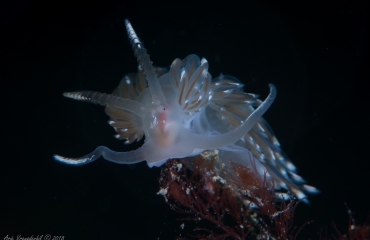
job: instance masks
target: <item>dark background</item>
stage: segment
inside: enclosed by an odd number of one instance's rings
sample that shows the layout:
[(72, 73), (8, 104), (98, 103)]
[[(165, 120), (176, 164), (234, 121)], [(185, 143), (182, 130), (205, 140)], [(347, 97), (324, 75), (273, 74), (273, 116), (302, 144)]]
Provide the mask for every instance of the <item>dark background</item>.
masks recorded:
[(193, 1), (174, 1), (166, 3), (154, 1), (114, 1), (102, 4), (91, 4), (56, 2), (16, 1), (7, 4), (0, 2), (0, 60), (0, 79), (2, 94), (2, 147), (0, 189), (0, 237), (21, 235), (25, 237), (49, 234), (65, 236), (65, 240), (74, 239), (173, 239), (180, 233), (178, 215), (170, 210), (162, 197), (157, 196), (159, 168), (149, 169), (145, 163), (130, 166), (118, 165), (102, 160), (80, 167), (67, 166), (53, 160), (52, 154), (75, 157), (83, 156), (102, 144), (118, 151), (130, 149), (112, 137), (115, 131), (106, 123), (108, 119), (102, 107), (70, 100), (62, 97), (63, 91), (90, 90), (110, 93), (117, 85), (124, 74), (135, 71), (137, 63), (125, 34), (123, 20), (128, 18), (147, 48), (155, 66), (169, 66), (175, 58), (183, 58), (193, 53), (209, 60), (211, 73), (214, 78), (221, 73), (235, 76), (244, 83), (246, 92), (259, 93), (263, 99), (268, 93), (268, 83), (274, 83), (278, 91), (277, 100), (264, 116), (273, 128), (285, 151), (297, 166), (300, 174), (323, 193), (309, 197), (311, 205), (300, 204), (296, 212), (296, 222), (298, 226), (309, 220), (315, 220), (303, 229), (298, 239), (316, 238), (321, 228), (330, 230), (333, 220), (341, 231), (347, 230), (348, 217), (344, 203), (352, 210), (359, 224), (365, 220), (369, 211), (369, 157), (368, 70), (367, 59), (369, 36), (365, 7), (353, 1), (315, 1), (305, 2), (256, 0), (239, 3), (231, 1), (200, 3)]

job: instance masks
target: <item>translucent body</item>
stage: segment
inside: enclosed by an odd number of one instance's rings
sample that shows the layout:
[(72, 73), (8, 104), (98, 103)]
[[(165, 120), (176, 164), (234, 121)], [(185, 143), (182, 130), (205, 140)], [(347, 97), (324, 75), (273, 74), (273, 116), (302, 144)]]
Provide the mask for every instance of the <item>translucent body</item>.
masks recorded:
[(116, 129), (118, 139), (124, 139), (127, 145), (145, 136), (145, 143), (139, 149), (128, 152), (115, 152), (102, 145), (89, 154), (80, 158), (67, 158), (55, 154), (54, 159), (67, 164), (81, 165), (91, 162), (102, 156), (107, 160), (117, 163), (130, 164), (146, 161), (149, 167), (160, 166), (170, 158), (182, 158), (197, 155), (206, 150), (218, 149), (220, 161), (226, 162), (230, 161), (237, 162), (248, 166), (253, 157), (257, 159), (257, 167), (261, 175), (268, 171), (269, 177), (275, 181), (277, 185), (289, 189), (300, 198), (305, 198), (304, 192), (310, 189), (303, 184), (304, 180), (295, 174), (296, 169), (283, 153), (277, 140), (267, 123), (261, 117), (274, 101), (276, 94), (276, 88), (270, 83), (270, 93), (264, 101), (259, 100), (256, 95), (245, 93), (242, 84), (232, 76), (220, 76), (212, 80), (211, 76), (208, 71), (208, 62), (195, 55), (190, 55), (182, 60), (178, 59), (174, 60), (169, 71), (161, 68), (155, 69), (152, 65), (145, 49), (135, 33), (130, 23), (126, 19), (126, 26), (130, 41), (139, 63), (139, 70), (137, 75), (133, 74), (126, 75), (111, 95), (96, 92), (86, 91), (64, 93), (64, 96), (78, 100), (90, 102), (106, 106), (106, 113), (112, 118), (108, 123)]

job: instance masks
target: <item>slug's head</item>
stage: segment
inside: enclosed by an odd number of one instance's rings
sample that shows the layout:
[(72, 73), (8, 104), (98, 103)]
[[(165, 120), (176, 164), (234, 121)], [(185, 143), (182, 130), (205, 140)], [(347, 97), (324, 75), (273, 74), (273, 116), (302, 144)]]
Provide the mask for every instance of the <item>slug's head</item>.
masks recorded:
[(161, 105), (154, 108), (151, 112), (151, 118), (150, 116), (151, 121), (149, 130), (146, 136), (153, 139), (159, 146), (161, 148), (172, 147), (175, 143), (179, 133), (179, 128), (181, 127), (179, 123), (179, 119), (176, 119), (174, 112), (171, 112), (171, 108), (167, 106), (167, 108)]

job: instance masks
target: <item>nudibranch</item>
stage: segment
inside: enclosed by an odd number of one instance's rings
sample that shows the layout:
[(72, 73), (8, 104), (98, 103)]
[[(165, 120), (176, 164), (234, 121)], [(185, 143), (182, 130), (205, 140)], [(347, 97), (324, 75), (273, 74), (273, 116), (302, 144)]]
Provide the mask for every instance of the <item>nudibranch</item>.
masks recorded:
[(99, 146), (91, 153), (79, 158), (69, 158), (58, 155), (53, 156), (56, 160), (66, 164), (75, 165), (83, 165), (96, 160), (101, 156), (111, 162), (122, 164), (131, 164), (146, 161), (149, 167), (160, 166), (170, 159), (181, 158), (198, 155), (207, 150), (218, 149), (219, 159), (224, 162), (231, 161), (243, 164), (250, 165), (250, 161), (255, 160), (262, 175), (266, 171), (278, 186), (289, 190), (300, 199), (305, 198), (305, 193), (312, 193), (318, 191), (314, 188), (305, 184), (304, 180), (296, 174), (296, 168), (283, 152), (278, 141), (270, 127), (262, 116), (272, 104), (276, 96), (276, 89), (274, 85), (269, 84), (270, 92), (264, 101), (259, 100), (257, 95), (244, 92), (242, 83), (232, 76), (222, 75), (213, 79), (208, 71), (208, 63), (206, 59), (201, 59), (195, 55), (190, 55), (182, 60), (175, 59), (168, 70), (164, 68), (154, 68), (145, 48), (128, 20), (124, 21), (132, 48), (139, 64), (137, 74), (129, 74), (123, 77), (119, 85), (112, 94), (108, 94), (91, 91), (65, 92), (64, 96), (73, 99), (98, 104), (105, 107), (105, 111), (110, 117), (109, 124), (116, 130), (118, 139), (125, 140), (125, 145), (140, 140), (145, 136), (144, 144), (136, 150), (125, 152), (116, 152), (104, 146)]

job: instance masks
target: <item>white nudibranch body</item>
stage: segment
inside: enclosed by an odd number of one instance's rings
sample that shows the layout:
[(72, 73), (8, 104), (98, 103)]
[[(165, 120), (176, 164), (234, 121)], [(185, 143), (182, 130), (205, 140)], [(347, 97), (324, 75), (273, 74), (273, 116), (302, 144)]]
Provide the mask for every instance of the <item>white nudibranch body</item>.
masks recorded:
[(110, 94), (89, 91), (67, 92), (64, 96), (74, 99), (102, 105), (106, 107), (105, 111), (110, 117), (109, 123), (117, 132), (116, 138), (123, 140), (128, 144), (141, 139), (145, 136), (145, 141), (142, 147), (133, 151), (125, 152), (115, 152), (104, 146), (100, 146), (91, 153), (83, 157), (77, 158), (67, 158), (55, 154), (54, 159), (67, 164), (80, 165), (92, 162), (102, 156), (109, 161), (122, 164), (130, 164), (146, 161), (149, 167), (159, 167), (169, 159), (176, 158), (182, 158), (198, 155), (207, 150), (218, 149), (218, 158), (225, 163), (231, 161), (250, 166), (251, 161), (255, 161), (260, 174), (268, 173), (269, 178), (275, 181), (277, 187), (282, 187), (291, 191), (300, 199), (305, 197), (304, 192), (316, 192), (317, 190), (304, 185), (304, 180), (297, 175), (295, 167), (281, 150), (280, 145), (268, 124), (262, 117), (273, 102), (276, 95), (276, 88), (270, 83), (270, 93), (264, 101), (259, 100), (257, 95), (243, 92), (243, 85), (239, 80), (231, 76), (223, 75), (213, 79), (208, 71), (208, 63), (206, 59), (200, 59), (195, 55), (190, 55), (182, 60), (175, 59), (169, 69), (153, 67), (145, 48), (137, 36), (129, 21), (126, 19), (125, 23), (131, 45), (139, 64), (138, 73), (124, 76), (117, 88)]

